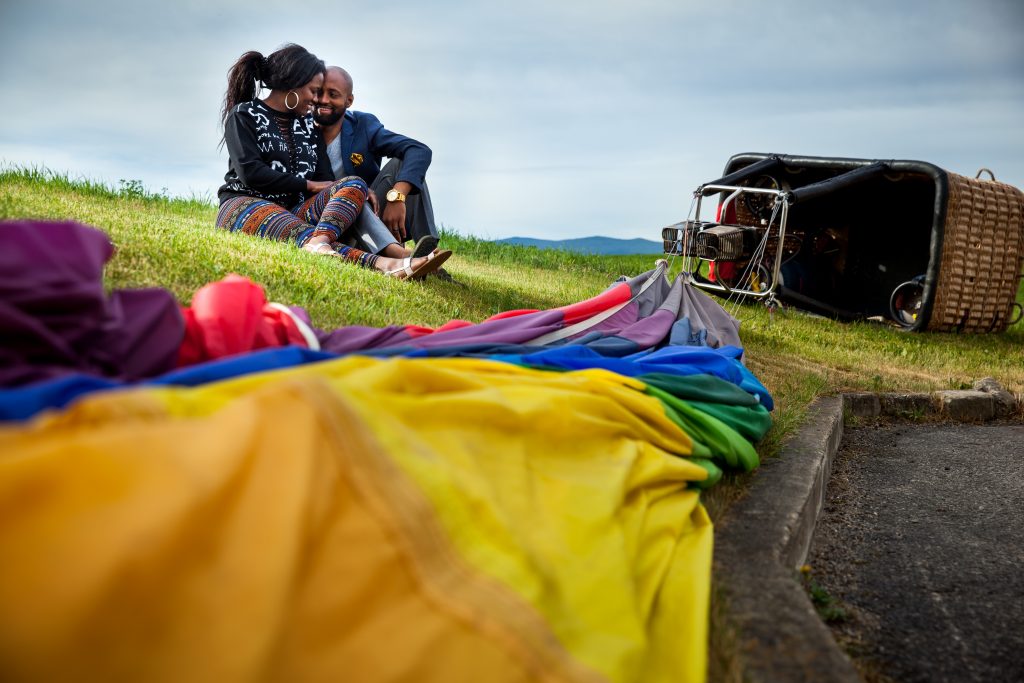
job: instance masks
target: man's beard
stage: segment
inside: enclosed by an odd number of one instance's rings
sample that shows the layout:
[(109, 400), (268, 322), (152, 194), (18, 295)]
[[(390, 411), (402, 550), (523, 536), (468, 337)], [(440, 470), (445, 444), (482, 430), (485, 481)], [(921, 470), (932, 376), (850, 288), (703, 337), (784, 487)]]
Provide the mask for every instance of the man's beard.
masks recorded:
[(318, 114), (314, 114), (314, 120), (322, 126), (330, 126), (338, 122), (344, 115), (344, 111), (335, 110), (332, 114), (324, 116)]

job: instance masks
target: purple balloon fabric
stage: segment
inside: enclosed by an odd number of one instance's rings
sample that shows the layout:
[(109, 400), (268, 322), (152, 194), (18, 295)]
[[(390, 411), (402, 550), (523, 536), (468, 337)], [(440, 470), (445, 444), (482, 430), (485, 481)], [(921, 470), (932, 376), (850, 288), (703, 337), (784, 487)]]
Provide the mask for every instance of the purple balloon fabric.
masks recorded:
[(104, 232), (72, 222), (23, 221), (0, 221), (0, 386), (16, 386), (77, 372), (129, 380), (157, 375), (173, 370), (184, 333), (184, 321), (172, 293), (161, 289), (123, 290), (106, 295), (102, 282), (102, 269), (115, 250)]
[[(114, 252), (108, 237), (101, 231), (72, 222), (0, 221), (0, 386), (11, 387), (77, 373), (130, 381), (157, 376), (174, 369), (185, 332), (185, 322), (172, 295), (163, 289), (125, 290), (104, 294), (101, 269)], [(739, 346), (738, 322), (706, 295), (694, 289), (682, 276), (669, 281), (658, 268), (630, 279), (623, 278), (599, 296), (563, 308), (500, 316), (476, 324), (450, 327), (424, 335), (422, 329), (400, 326), (377, 328), (353, 326), (330, 331), (315, 330), (322, 351), (336, 354), (418, 350), (432, 352), (465, 347), (502, 353), (510, 346), (541, 347), (581, 344), (602, 355), (614, 358), (667, 345)], [(293, 311), (308, 322), (306, 311), (293, 307)]]
[[(740, 346), (739, 323), (707, 295), (699, 291), (682, 276), (670, 281), (655, 269), (628, 279), (624, 278), (612, 287), (627, 287), (632, 297), (603, 320), (595, 303), (594, 322), (566, 336), (557, 343), (585, 343), (610, 355), (622, 355), (663, 345), (675, 336), (673, 343), (718, 347), (727, 345)], [(439, 349), (469, 345), (486, 346), (529, 344), (546, 335), (568, 328), (563, 309), (550, 309), (417, 336), (398, 326), (375, 328), (352, 326), (327, 332), (316, 330), (322, 350), (334, 353), (371, 352), (394, 348)]]

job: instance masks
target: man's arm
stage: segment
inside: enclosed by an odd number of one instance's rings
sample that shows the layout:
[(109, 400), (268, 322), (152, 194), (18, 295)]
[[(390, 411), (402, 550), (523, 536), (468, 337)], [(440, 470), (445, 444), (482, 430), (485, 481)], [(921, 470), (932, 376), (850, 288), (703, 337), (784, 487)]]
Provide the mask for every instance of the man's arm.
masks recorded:
[[(396, 180), (396, 188), (405, 194), (418, 193), (425, 181), (425, 176), (432, 159), (432, 153), (429, 147), (423, 143), (403, 135), (387, 130), (373, 115), (363, 114), (371, 118), (368, 127), (370, 150), (375, 156), (401, 159), (402, 166)], [(408, 193), (397, 186), (400, 181), (409, 184)]]
[[(367, 118), (368, 137), (371, 153), (378, 157), (396, 158), (402, 160), (401, 168), (392, 187), (403, 195), (419, 193), (425, 181), (425, 175), (432, 158), (432, 153), (429, 147), (418, 141), (403, 135), (387, 130), (374, 115), (363, 113)], [(388, 201), (381, 214), (381, 219), (398, 240), (405, 241), (408, 235), (405, 225), (406, 221), (406, 206), (404, 201)]]

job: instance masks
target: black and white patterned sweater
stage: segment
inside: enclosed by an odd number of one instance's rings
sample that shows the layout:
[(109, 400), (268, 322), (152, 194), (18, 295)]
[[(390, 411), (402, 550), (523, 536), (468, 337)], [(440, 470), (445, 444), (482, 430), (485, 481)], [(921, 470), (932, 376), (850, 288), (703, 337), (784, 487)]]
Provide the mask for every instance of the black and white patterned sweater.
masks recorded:
[(314, 127), (312, 116), (294, 116), (288, 113), (275, 111), (259, 100), (237, 104), (225, 121), (225, 142), (229, 155), (229, 169), (217, 194), (221, 203), (231, 198), (244, 195), (265, 199), (276, 203), (291, 210), (306, 198), (306, 180), (333, 180), (333, 173), (323, 145), (318, 143), (319, 133)]

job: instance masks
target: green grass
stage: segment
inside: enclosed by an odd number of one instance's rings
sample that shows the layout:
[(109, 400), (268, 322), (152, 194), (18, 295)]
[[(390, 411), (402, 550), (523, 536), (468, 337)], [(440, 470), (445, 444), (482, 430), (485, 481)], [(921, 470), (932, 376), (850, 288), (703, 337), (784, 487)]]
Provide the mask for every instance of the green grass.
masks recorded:
[(625, 269), (642, 271), (651, 260), (626, 257), (588, 260), (579, 256), (570, 268), (559, 264), (558, 257), (533, 250), (517, 255), (515, 249), (445, 232), (444, 243), (459, 255), (446, 266), (462, 286), (431, 279), (425, 284), (401, 282), (283, 245), (213, 229), (216, 210), (209, 202), (172, 200), (132, 188), (129, 192), (32, 169), (7, 169), (0, 172), (0, 218), (22, 217), (72, 219), (97, 227), (109, 234), (118, 251), (105, 270), (108, 288), (159, 286), (169, 289), (186, 305), (197, 288), (232, 272), (245, 275), (262, 284), (271, 300), (306, 306), (318, 326), (412, 324), (436, 326), (452, 318), (479, 320), (503, 310), (522, 308), (549, 308), (595, 295)]
[[(147, 191), (138, 180), (121, 181), (119, 189), (37, 168), (0, 168), (0, 218), (71, 219), (98, 227), (109, 234), (117, 250), (104, 275), (107, 288), (158, 286), (169, 289), (186, 305), (199, 286), (233, 272), (247, 275), (264, 286), (271, 300), (307, 307), (316, 326), (419, 324), (434, 327), (454, 318), (477, 321), (504, 310), (549, 308), (583, 300), (602, 292), (618, 275), (634, 275), (651, 268), (657, 256), (591, 256), (488, 242), (443, 230), (443, 244), (456, 252), (446, 266), (460, 285), (429, 278), (424, 284), (399, 282), (291, 247), (214, 230), (216, 208), (206, 198), (177, 199)], [(803, 419), (810, 403), (818, 396), (847, 390), (918, 391), (968, 387), (976, 379), (991, 375), (1012, 392), (1024, 392), (1024, 321), (1001, 335), (912, 334), (871, 323), (842, 324), (790, 310), (770, 314), (758, 304), (738, 308), (747, 362), (777, 400), (773, 428), (758, 448), (762, 457), (772, 456)], [(734, 653), (736, 638), (717, 614), (722, 612), (720, 603), (712, 612), (712, 680), (739, 678)], [(710, 514), (716, 520), (742, 492), (751, 475), (727, 475), (721, 484), (703, 495)], [(1024, 286), (1017, 299), (1024, 302)]]

